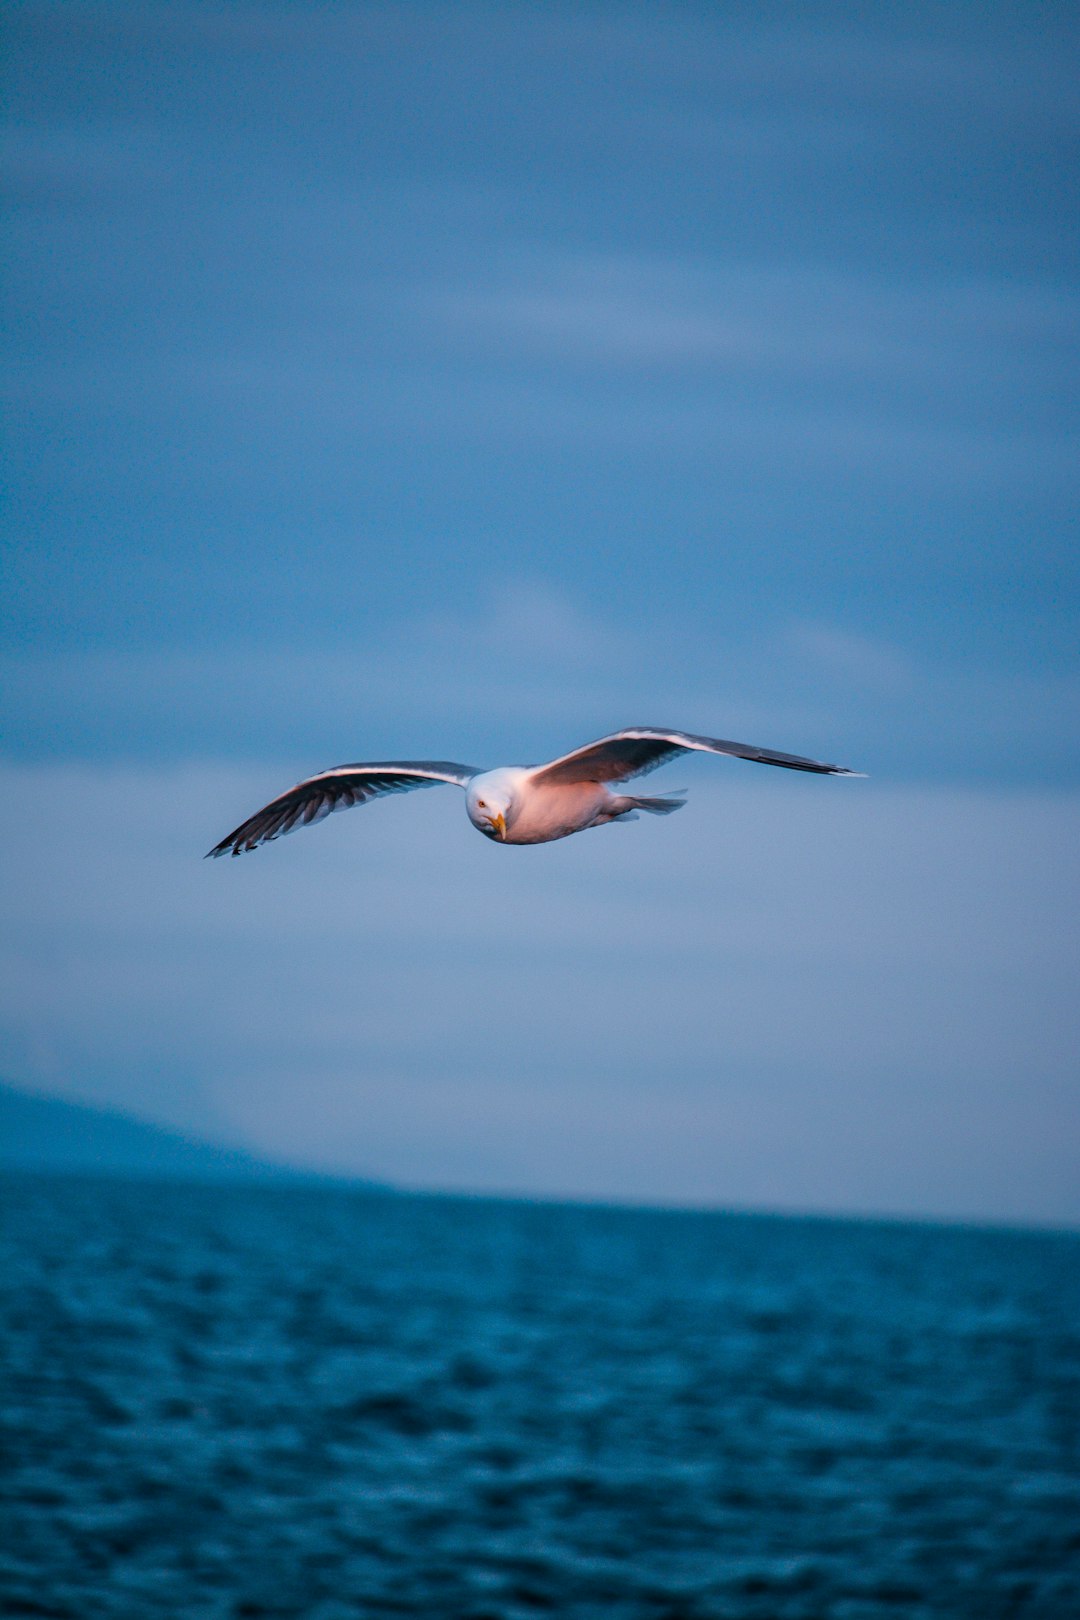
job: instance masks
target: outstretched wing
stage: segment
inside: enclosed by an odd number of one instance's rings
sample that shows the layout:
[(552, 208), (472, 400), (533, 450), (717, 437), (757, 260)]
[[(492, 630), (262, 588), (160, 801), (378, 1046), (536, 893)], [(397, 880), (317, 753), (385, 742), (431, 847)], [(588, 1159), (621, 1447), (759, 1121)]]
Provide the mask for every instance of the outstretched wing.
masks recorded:
[(558, 759), (535, 768), (532, 776), (534, 781), (567, 783), (623, 781), (650, 771), (687, 750), (727, 755), (790, 769), (821, 774), (858, 775), (847, 768), (769, 749), (660, 728), (631, 727), (584, 746)]
[(207, 853), (209, 858), (249, 851), (299, 827), (310, 825), (335, 811), (363, 804), (376, 796), (446, 783), (464, 787), (477, 771), (471, 767), (451, 762), (420, 761), (352, 764), (338, 766), (299, 783), (255, 813)]

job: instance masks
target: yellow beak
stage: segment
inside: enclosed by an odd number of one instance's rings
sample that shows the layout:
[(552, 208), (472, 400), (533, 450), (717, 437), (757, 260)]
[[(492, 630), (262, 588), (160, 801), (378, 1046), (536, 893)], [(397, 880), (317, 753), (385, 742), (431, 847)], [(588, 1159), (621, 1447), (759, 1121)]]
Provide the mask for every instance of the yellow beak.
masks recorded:
[(491, 824), (492, 829), (501, 840), (505, 838), (506, 830), (506, 826), (504, 813), (500, 812), (497, 816), (492, 819)]

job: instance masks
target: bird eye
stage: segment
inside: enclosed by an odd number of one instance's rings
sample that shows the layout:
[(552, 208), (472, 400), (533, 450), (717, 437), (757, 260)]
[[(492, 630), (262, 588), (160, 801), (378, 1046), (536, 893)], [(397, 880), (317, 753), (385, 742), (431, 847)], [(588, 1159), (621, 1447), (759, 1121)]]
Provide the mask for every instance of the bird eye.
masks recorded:
[(478, 808), (486, 808), (486, 802), (481, 798), (478, 802)]

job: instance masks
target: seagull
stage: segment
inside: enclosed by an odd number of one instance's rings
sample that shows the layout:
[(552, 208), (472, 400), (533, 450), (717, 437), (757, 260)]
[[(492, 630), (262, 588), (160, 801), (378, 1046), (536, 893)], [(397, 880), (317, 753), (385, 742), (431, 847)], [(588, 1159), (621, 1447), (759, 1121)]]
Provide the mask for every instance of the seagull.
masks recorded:
[(401, 761), (343, 764), (305, 779), (252, 815), (208, 852), (208, 858), (250, 851), (300, 827), (311, 825), (335, 811), (363, 804), (378, 796), (446, 783), (465, 789), (467, 814), (474, 827), (493, 841), (506, 844), (534, 844), (552, 841), (597, 826), (633, 819), (639, 810), (663, 816), (683, 807), (682, 795), (642, 796), (613, 792), (609, 786), (645, 774), (685, 751), (721, 754), (802, 772), (853, 777), (862, 774), (844, 767), (769, 749), (667, 729), (638, 726), (618, 731), (544, 764), (529, 767), (506, 766), (486, 771), (447, 761)]

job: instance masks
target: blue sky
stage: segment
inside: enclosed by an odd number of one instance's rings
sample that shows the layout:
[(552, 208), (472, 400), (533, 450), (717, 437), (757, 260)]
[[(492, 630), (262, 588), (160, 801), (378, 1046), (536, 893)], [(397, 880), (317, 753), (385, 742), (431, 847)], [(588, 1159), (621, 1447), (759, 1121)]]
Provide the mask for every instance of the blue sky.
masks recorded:
[[(14, 916), (0, 1059), (9, 1078), (316, 1161), (435, 1185), (1077, 1219), (1067, 1161), (1080, 1144), (1073, 1002), (1077, 761), (1076, 465), (1075, 23), (1068, 7), (354, 6), (29, 4), (6, 10), (4, 764)], [(507, 861), (471, 835), (455, 796), (392, 801), (223, 868), (193, 862), (229, 825), (296, 776), (341, 760), (386, 755), (531, 760), (630, 721), (663, 722), (840, 759), (870, 771), (867, 783), (811, 782), (698, 760), (666, 779), (693, 791), (687, 812)], [(588, 1017), (633, 1022), (651, 1007), (650, 1034), (588, 1045)]]

